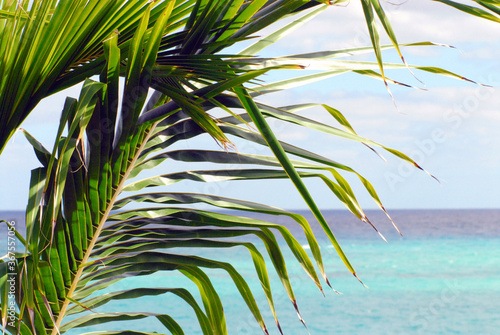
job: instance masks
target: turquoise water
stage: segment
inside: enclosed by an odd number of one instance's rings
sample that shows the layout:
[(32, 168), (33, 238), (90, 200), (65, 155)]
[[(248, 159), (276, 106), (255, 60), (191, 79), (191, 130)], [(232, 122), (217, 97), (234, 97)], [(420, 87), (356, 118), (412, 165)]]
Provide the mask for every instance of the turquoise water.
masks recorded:
[[(315, 227), (323, 254), (326, 271), (332, 286), (343, 294), (337, 294), (324, 284), (324, 297), (289, 253), (285, 253), (289, 272), (302, 316), (307, 324), (308, 331), (302, 326), (269, 261), (268, 265), (278, 316), (285, 334), (341, 334), (500, 334), (500, 211), (396, 211), (393, 215), (406, 237), (402, 238), (395, 234), (379, 213), (370, 213), (388, 239), (389, 245), (380, 239), (370, 228), (353, 220), (343, 211), (330, 211), (326, 218), (334, 224), (344, 250), (363, 281), (369, 288), (363, 287), (347, 270), (319, 230)], [(225, 308), (229, 334), (263, 334), (245, 306), (234, 285), (223, 271), (212, 270), (207, 272), (218, 290)], [(169, 295), (125, 302), (118, 301), (96, 311), (136, 310), (167, 313), (173, 316), (185, 328), (186, 334), (201, 334), (193, 312), (181, 299)], [(240, 247), (222, 251), (203, 250), (199, 256), (232, 262), (254, 290), (256, 298), (271, 334), (279, 334), (262, 293), (249, 253)], [(138, 277), (122, 281), (115, 289), (125, 289), (129, 284), (153, 287), (186, 287), (196, 292), (194, 285), (177, 272), (166, 275), (157, 274), (150, 278)], [(140, 322), (143, 331), (162, 331), (155, 319)], [(80, 334), (86, 331), (108, 329), (100, 326), (77, 331), (71, 334)], [(126, 329), (129, 323), (120, 323), (120, 329)], [(293, 231), (295, 226), (284, 221)], [(195, 251), (183, 249), (184, 254)]]

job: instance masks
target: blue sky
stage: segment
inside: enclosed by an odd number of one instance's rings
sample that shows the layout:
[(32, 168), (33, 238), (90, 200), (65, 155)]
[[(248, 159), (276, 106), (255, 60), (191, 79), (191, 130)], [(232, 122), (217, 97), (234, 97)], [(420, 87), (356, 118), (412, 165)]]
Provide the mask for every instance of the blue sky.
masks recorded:
[[(381, 151), (388, 162), (382, 160), (358, 143), (352, 143), (320, 133), (309, 132), (297, 127), (284, 126), (278, 122), (271, 123), (280, 138), (293, 144), (297, 144), (355, 168), (373, 183), (387, 208), (499, 208), (500, 202), (500, 93), (500, 24), (473, 18), (436, 2), (417, 0), (410, 0), (398, 6), (384, 3), (400, 43), (431, 41), (456, 46), (458, 50), (442, 47), (403, 48), (403, 52), (409, 64), (439, 66), (493, 87), (487, 87), (415, 71), (416, 76), (426, 85), (421, 84), (407, 70), (387, 71), (390, 78), (427, 89), (427, 91), (391, 86), (398, 107), (396, 109), (382, 82), (356, 75), (345, 75), (290, 91), (271, 95), (262, 100), (278, 106), (307, 102), (325, 103), (342, 111), (359, 134), (408, 154), (439, 179), (440, 183), (419, 171)], [(281, 55), (364, 46), (370, 43), (360, 5), (354, 1), (345, 7), (332, 7), (272, 47), (265, 55)], [(0, 210), (23, 210), (27, 201), (30, 170), (39, 165), (30, 146), (19, 132), (2, 153), (0, 168)], [(206, 191), (221, 195), (263, 202), (286, 208), (305, 208), (305, 204), (289, 182), (268, 181), (252, 184), (243, 182), (214, 185), (187, 184), (173, 186), (172, 190)], [(78, 87), (41, 102), (22, 126), (50, 149), (65, 95), (78, 96)], [(306, 180), (320, 207), (327, 209), (344, 208), (318, 180)], [(373, 208), (374, 204), (356, 179), (350, 179), (364, 208)], [(313, 109), (302, 114), (330, 124), (335, 124), (323, 110)], [(235, 140), (239, 151), (265, 153), (259, 148), (250, 148)], [(217, 149), (216, 145), (204, 139), (188, 144), (193, 147), (201, 145)], [(393, 52), (385, 53), (387, 61), (398, 61)], [(372, 56), (365, 56), (357, 59), (370, 60)], [(277, 75), (268, 75), (269, 79), (277, 79)], [(268, 190), (279, 190), (282, 195)]]

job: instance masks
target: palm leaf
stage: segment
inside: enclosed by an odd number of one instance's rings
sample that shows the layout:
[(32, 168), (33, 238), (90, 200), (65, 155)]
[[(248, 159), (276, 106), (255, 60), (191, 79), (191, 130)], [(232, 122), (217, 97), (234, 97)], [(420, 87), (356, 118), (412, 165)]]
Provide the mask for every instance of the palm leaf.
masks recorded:
[[(139, 310), (100, 313), (111, 301), (175, 295), (190, 307), (204, 334), (228, 334), (223, 306), (214, 284), (213, 271), (226, 274), (264, 333), (270, 333), (259, 302), (243, 275), (222, 258), (202, 256), (202, 249), (245, 248), (248, 252), (276, 326), (281, 331), (269, 275), (270, 263), (302, 322), (287, 268), (300, 265), (322, 293), (321, 277), (330, 286), (318, 242), (309, 222), (301, 215), (267, 205), (211, 194), (170, 191), (169, 185), (183, 181), (212, 182), (222, 181), (287, 179), (293, 183), (350, 272), (358, 277), (311, 193), (304, 184), (303, 178), (319, 178), (339, 201), (360, 220), (372, 224), (358, 203), (356, 193), (343, 175), (354, 175), (378, 206), (387, 213), (371, 183), (350, 166), (279, 140), (268, 124), (270, 118), (363, 144), (371, 149), (378, 147), (419, 168), (406, 154), (360, 136), (338, 109), (320, 104), (275, 107), (257, 102), (258, 96), (350, 72), (398, 84), (385, 76), (384, 69), (411, 68), (461, 79), (459, 75), (435, 67), (382, 63), (382, 50), (393, 47), (401, 54), (399, 45), (378, 0), (362, 0), (377, 63), (336, 59), (340, 56), (362, 54), (370, 49), (360, 48), (272, 58), (250, 57), (325, 9), (327, 1), (236, 1), (214, 0), (124, 1), (50, 1), (35, 0), (32, 4), (3, 1), (0, 13), (0, 106), (1, 148), (42, 98), (97, 74), (100, 79), (86, 79), (78, 99), (68, 98), (62, 112), (56, 139), (51, 152), (26, 131), (24, 132), (42, 166), (32, 171), (26, 216), (27, 234), (20, 238), (27, 246), (26, 254), (16, 256), (21, 293), (17, 303), (16, 327), (6, 326), (11, 334), (54, 334), (124, 320), (131, 321), (154, 317), (164, 328), (157, 330), (183, 335), (182, 325), (164, 310), (153, 313)], [(167, 275), (175, 271), (183, 275), (197, 287), (195, 291), (182, 287), (143, 287), (139, 285), (116, 291), (115, 285), (125, 278), (161, 274)], [(322, 3), (321, 5), (243, 50), (239, 55), (218, 53), (285, 17), (290, 17)], [(200, 135), (210, 136), (226, 150), (172, 149), (173, 145)], [(307, 66), (322, 72), (262, 85), (260, 79), (268, 71), (302, 70)], [(228, 151), (231, 136), (269, 148), (274, 155), (267, 156)], [(330, 126), (300, 115), (300, 110), (319, 105), (340, 125)], [(311, 251), (308, 255), (296, 236), (273, 220), (278, 216), (290, 217), (301, 229)], [(162, 171), (157, 168), (164, 161), (217, 164), (217, 168)], [(87, 334), (152, 334), (140, 321), (129, 331), (96, 331)], [(376, 29), (374, 11), (394, 45), (381, 47)], [(215, 119), (208, 112), (217, 107), (229, 115)], [(6, 285), (4, 261), (0, 263), (0, 288)], [(6, 297), (1, 295), (2, 324), (5, 328)], [(145, 170), (155, 171), (154, 176), (136, 180)], [(295, 259), (285, 260), (282, 250), (288, 249)], [(193, 203), (211, 207), (207, 210), (195, 209)], [(264, 220), (251, 217), (255, 213), (266, 215)], [(407, 46), (435, 45), (428, 41)], [(262, 248), (267, 252), (269, 263), (262, 253)]]
[(486, 10), (481, 8), (468, 5), (449, 0), (432, 0), (435, 1), (440, 2), (457, 9), (468, 14), (496, 22), (500, 22), (500, 18), (495, 15), (500, 15), (500, 10), (499, 6), (500, 4), (498, 1), (490, 0), (473, 0), (477, 3), (487, 9)]

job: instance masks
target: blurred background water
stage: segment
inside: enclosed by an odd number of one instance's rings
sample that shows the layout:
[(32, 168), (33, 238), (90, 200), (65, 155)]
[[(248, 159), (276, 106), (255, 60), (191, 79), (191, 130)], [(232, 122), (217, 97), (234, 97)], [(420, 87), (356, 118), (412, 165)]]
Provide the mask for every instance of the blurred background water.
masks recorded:
[[(390, 212), (405, 237), (400, 237), (380, 211), (367, 211), (369, 216), (390, 243), (385, 243), (371, 227), (359, 221), (344, 211), (324, 211), (325, 216), (361, 279), (369, 288), (363, 287), (347, 270), (315, 220), (306, 212), (300, 212), (310, 221), (321, 248), (326, 271), (333, 288), (342, 293), (338, 294), (324, 285), (325, 297), (318, 289), (287, 250), (286, 244), (280, 240), (301, 314), (308, 327), (308, 332), (301, 324), (277, 276), (273, 271), (271, 262), (266, 258), (279, 320), (285, 334), (346, 334), (500, 334), (500, 210), (400, 210)], [(101, 312), (125, 310), (130, 311), (147, 311), (172, 315), (185, 329), (186, 334), (201, 334), (195, 315), (187, 304), (172, 294), (142, 299), (113, 302), (95, 310)], [(207, 270), (223, 302), (229, 334), (263, 334), (227, 274), (221, 270)], [(279, 334), (267, 305), (248, 251), (241, 247), (222, 250), (175, 250), (180, 253), (194, 254), (223, 261), (230, 261), (248, 282), (252, 289), (271, 334)], [(115, 285), (114, 290), (124, 289), (131, 285), (154, 287), (186, 287), (197, 293), (196, 286), (178, 272), (126, 279)], [(286, 225), (307, 249), (306, 242), (299, 226), (286, 218), (260, 217)], [(112, 325), (107, 324), (77, 330), (70, 334), (81, 334), (88, 331), (125, 329), (133, 323), (123, 322)], [(139, 321), (143, 331), (164, 331), (156, 320), (150, 318)], [(22, 212), (0, 212), (1, 218), (15, 220), (20, 230), (23, 224)], [(0, 254), (5, 254), (5, 238), (0, 243)], [(256, 239), (256, 243), (265, 257), (265, 247)], [(0, 231), (5, 236), (5, 226)]]

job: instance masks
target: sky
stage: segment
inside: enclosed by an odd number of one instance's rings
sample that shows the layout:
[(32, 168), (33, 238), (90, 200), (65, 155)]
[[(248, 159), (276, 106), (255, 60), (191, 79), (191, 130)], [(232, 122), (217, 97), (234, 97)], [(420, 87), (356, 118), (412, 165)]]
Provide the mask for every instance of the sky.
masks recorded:
[[(500, 24), (472, 17), (439, 3), (425, 0), (410, 0), (398, 5), (383, 2), (400, 43), (431, 41), (456, 47), (403, 47), (403, 53), (408, 63), (413, 65), (438, 66), (489, 86), (483, 86), (414, 70), (415, 77), (406, 69), (386, 71), (388, 77), (423, 89), (391, 86), (395, 104), (381, 81), (352, 74), (339, 76), (314, 84), (264, 97), (261, 101), (277, 106), (309, 102), (325, 103), (341, 111), (360, 135), (406, 153), (437, 178), (439, 182), (380, 149), (385, 161), (360, 144), (272, 121), (270, 123), (280, 139), (301, 146), (352, 167), (372, 182), (387, 209), (456, 208), (499, 208), (500, 202), (500, 64)], [(263, 57), (366, 46), (370, 43), (361, 7), (357, 0), (345, 6), (333, 6), (264, 52)], [(39, 166), (32, 149), (22, 134), (18, 133), (10, 142), (1, 157), (0, 172), (0, 210), (23, 210), (27, 204), (30, 170)], [(174, 185), (171, 189), (177, 191), (203, 192), (261, 202), (288, 209), (302, 209), (307, 207), (290, 182), (280, 181), (260, 182), (229, 182), (218, 185), (193, 183)], [(75, 87), (42, 101), (22, 126), (48, 148), (52, 146), (65, 96), (78, 96), (79, 88)], [(340, 209), (344, 207), (319, 180), (306, 180), (306, 184), (320, 207), (326, 209)], [(357, 179), (346, 176), (351, 183), (363, 208), (376, 208)], [(301, 114), (332, 125), (335, 121), (321, 109), (312, 109)], [(261, 148), (253, 147), (234, 139), (239, 151), (260, 154), (269, 153)], [(200, 146), (218, 149), (216, 144), (201, 138), (186, 145), (193, 148)], [(384, 60), (398, 62), (395, 52), (384, 52)], [(373, 60), (373, 54), (354, 58), (360, 60)], [(278, 80), (280, 75), (270, 74), (267, 80)]]

